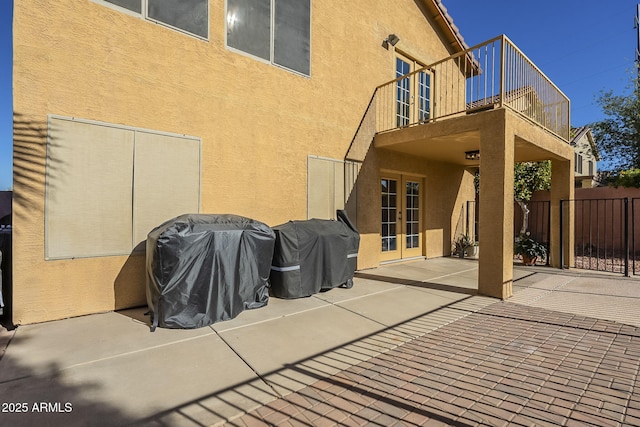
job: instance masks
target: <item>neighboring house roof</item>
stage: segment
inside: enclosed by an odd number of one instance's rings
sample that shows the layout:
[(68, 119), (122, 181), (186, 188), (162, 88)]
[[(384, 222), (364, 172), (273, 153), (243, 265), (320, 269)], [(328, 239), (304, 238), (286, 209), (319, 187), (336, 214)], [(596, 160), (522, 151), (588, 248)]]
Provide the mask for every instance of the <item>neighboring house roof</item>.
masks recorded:
[[(504, 102), (510, 104), (520, 100), (527, 101), (527, 104), (519, 105), (520, 108), (516, 108), (519, 112), (530, 106), (541, 102), (534, 88), (529, 85), (505, 93)], [(467, 103), (467, 109), (471, 109), (496, 104), (500, 101), (500, 94), (493, 95), (495, 96), (480, 99)]]
[(599, 153), (590, 127), (584, 126), (575, 130), (575, 135), (570, 142), (571, 146), (576, 147), (580, 140), (586, 137), (588, 142), (590, 146), (591, 153), (596, 160), (600, 160)]

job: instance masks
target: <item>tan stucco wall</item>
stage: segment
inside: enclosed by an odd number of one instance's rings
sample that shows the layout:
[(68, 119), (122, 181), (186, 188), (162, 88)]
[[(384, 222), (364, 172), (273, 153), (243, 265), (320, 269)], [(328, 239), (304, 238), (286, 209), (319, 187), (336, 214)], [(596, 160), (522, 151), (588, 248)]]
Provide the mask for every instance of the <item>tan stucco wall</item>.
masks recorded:
[(474, 172), (462, 166), (446, 163), (432, 162), (429, 169), (429, 174), (426, 184), (425, 192), (426, 200), (425, 206), (426, 238), (426, 254), (427, 258), (451, 255), (452, 241), (464, 231), (467, 202), (475, 202)]
[[(343, 159), (376, 86), (394, 78), (394, 53), (380, 46), (389, 33), (396, 33), (402, 41), (395, 47), (426, 63), (449, 56), (447, 49), (414, 0), (400, 0), (395, 2), (362, 0), (343, 2), (313, 1), (311, 75), (309, 79), (225, 49), (224, 1), (210, 1), (210, 38), (204, 41), (87, 0), (16, 0), (14, 4), (14, 206), (14, 323), (31, 323), (144, 304), (144, 257), (139, 255), (51, 261), (44, 261), (44, 192), (47, 114), (53, 114), (201, 137), (202, 143), (201, 211), (205, 213), (236, 213), (275, 225), (289, 220), (306, 218), (306, 171), (308, 154)], [(365, 227), (360, 258), (365, 265), (377, 264), (379, 244), (376, 229)], [(376, 178), (365, 171), (363, 178)], [(379, 217), (379, 209), (370, 214)]]
[(372, 149), (367, 155), (357, 182), (357, 223), (362, 242), (358, 258), (358, 269), (378, 267), (381, 248), (380, 233), (381, 210), (380, 179), (386, 173), (422, 178), (423, 183), (422, 206), (423, 255), (429, 258), (451, 255), (451, 244), (467, 201), (475, 201), (474, 175), (463, 166), (453, 164), (430, 161), (426, 159), (383, 149)]
[[(540, 128), (532, 125), (517, 114), (507, 109), (484, 113), (487, 118), (481, 129), (480, 192), (479, 227), (481, 231), (482, 251), (479, 268), (479, 293), (503, 299), (512, 296), (513, 272), (513, 258), (514, 172), (513, 165), (515, 161), (552, 160), (551, 223), (550, 259), (553, 267), (561, 254), (559, 228), (554, 222), (554, 218), (559, 217), (558, 208), (560, 199), (569, 199), (573, 197), (573, 150), (570, 145)], [(564, 231), (565, 252), (567, 259), (571, 258), (573, 239), (573, 217), (567, 212), (566, 221), (567, 227)]]

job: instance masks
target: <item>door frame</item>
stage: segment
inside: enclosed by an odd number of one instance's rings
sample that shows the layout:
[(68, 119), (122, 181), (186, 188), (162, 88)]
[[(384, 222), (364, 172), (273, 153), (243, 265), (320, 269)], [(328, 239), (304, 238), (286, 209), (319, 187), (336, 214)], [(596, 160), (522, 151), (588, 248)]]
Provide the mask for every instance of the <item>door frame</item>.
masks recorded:
[[(408, 79), (401, 79), (396, 82), (396, 125), (400, 127), (420, 122), (421, 123), (430, 120), (432, 113), (432, 84), (433, 76), (429, 69), (419, 73), (414, 72), (426, 66), (423, 63), (400, 51), (395, 51), (395, 78), (398, 78), (406, 74), (413, 73)], [(407, 73), (399, 74), (398, 65), (398, 61), (401, 61), (408, 65)], [(409, 102), (405, 111), (401, 111), (404, 102)], [(407, 93), (408, 100), (401, 98), (401, 93)], [(420, 79), (424, 74), (425, 80)], [(422, 105), (424, 100), (426, 105)]]
[[(413, 174), (405, 174), (394, 172), (381, 171), (380, 176), (381, 215), (380, 230), (380, 261), (382, 262), (420, 257), (424, 256), (424, 232), (423, 228), (424, 220), (424, 177)], [(395, 217), (384, 222), (384, 209), (387, 208), (387, 215), (390, 215), (391, 210), (390, 205), (385, 206), (382, 185), (383, 180), (396, 181), (395, 204)], [(415, 212), (416, 207), (418, 211), (418, 246), (413, 248), (407, 248), (407, 230), (408, 208)], [(383, 229), (386, 224), (389, 228), (393, 223), (395, 230), (395, 249), (391, 250), (383, 251)], [(418, 183), (418, 207), (409, 206), (407, 195), (407, 182), (414, 182)]]

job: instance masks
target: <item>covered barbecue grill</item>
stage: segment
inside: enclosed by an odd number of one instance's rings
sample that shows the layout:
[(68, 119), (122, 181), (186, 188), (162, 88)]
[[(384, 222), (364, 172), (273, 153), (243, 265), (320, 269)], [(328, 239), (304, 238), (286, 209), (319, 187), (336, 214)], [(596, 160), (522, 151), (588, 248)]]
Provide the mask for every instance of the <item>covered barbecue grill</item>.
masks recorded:
[(297, 298), (309, 296), (321, 291), (341, 286), (349, 288), (353, 286), (353, 278), (356, 267), (359, 242), (359, 233), (349, 220), (344, 211), (338, 211), (338, 221), (315, 219), (300, 221), (291, 221), (275, 227), (276, 242), (270, 276), (272, 296), (283, 298)]
[(153, 316), (152, 330), (157, 326), (169, 328), (199, 328), (216, 322), (234, 318), (244, 310), (264, 307), (268, 301), (269, 273), (275, 241), (275, 235), (272, 229), (260, 222), (236, 215), (206, 215), (186, 214), (168, 221), (151, 231), (147, 238), (147, 284), (146, 289), (148, 306)]

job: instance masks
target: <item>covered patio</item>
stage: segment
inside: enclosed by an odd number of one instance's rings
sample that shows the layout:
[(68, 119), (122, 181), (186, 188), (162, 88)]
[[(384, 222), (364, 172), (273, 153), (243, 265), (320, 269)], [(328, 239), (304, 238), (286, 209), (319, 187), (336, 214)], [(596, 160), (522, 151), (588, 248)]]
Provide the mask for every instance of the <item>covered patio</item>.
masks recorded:
[[(479, 293), (503, 299), (513, 295), (513, 241), (514, 164), (518, 162), (550, 160), (552, 164), (550, 260), (553, 267), (562, 268), (561, 261), (573, 259), (573, 213), (566, 209), (562, 212), (565, 226), (560, 237), (560, 201), (573, 199), (574, 188), (573, 167), (574, 152), (568, 142), (570, 133), (569, 100), (505, 35), (494, 39), (380, 86), (376, 91), (375, 108), (377, 132), (372, 143), (376, 149), (424, 159), (457, 168), (480, 171), (479, 209), (479, 227), (482, 231), (479, 270)], [(441, 182), (442, 191), (456, 191), (455, 184)]]

